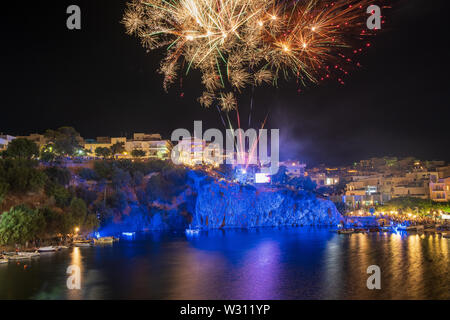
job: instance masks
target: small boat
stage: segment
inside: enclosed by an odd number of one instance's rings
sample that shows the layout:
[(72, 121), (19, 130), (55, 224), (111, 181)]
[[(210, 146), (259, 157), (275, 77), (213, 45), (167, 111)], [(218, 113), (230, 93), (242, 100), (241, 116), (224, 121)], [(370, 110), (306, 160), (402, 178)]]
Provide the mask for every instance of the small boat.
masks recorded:
[(8, 259), (4, 258), (0, 258), (0, 264), (4, 264), (8, 262)]
[(450, 238), (450, 233), (443, 233), (442, 236), (444, 238)]
[(90, 247), (92, 244), (90, 240), (76, 240), (72, 243), (77, 247)]
[(97, 239), (94, 239), (94, 244), (112, 244), (114, 241), (114, 237), (101, 237)]
[(415, 226), (410, 226), (406, 227), (406, 231), (424, 231), (424, 226), (422, 225), (417, 225)]
[(38, 250), (38, 252), (42, 253), (51, 252), (55, 252), (59, 250), (58, 247), (51, 246), (48, 246), (44, 247), (40, 247)]
[(351, 229), (341, 229), (337, 231), (339, 235), (340, 234), (351, 234), (355, 232), (355, 230), (350, 228)]
[(185, 230), (186, 235), (198, 235), (200, 233), (200, 229), (198, 228), (192, 228), (190, 224), (189, 226), (190, 227)]
[(8, 260), (19, 260), (30, 259), (35, 257), (39, 257), (40, 255), (40, 253), (38, 252), (19, 252), (15, 255), (12, 255), (8, 256)]
[(69, 249), (69, 247), (68, 246), (60, 245), (62, 246), (57, 246), (57, 249), (60, 250), (65, 249)]
[(413, 225), (409, 226), (403, 225), (399, 225), (395, 228), (399, 231), (422, 231), (424, 230), (424, 226), (422, 225)]

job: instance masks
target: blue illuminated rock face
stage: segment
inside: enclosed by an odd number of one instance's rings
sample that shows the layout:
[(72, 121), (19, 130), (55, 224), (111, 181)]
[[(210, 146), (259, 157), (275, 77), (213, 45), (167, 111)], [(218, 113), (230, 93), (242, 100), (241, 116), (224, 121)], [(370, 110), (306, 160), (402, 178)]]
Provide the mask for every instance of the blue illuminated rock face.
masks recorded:
[(125, 186), (120, 189), (110, 210), (110, 218), (102, 224), (100, 230), (102, 235), (109, 235), (121, 232), (127, 232), (145, 230), (163, 230), (184, 229), (190, 224), (196, 227), (210, 229), (234, 227), (239, 228), (282, 226), (326, 226), (339, 224), (343, 219), (332, 202), (320, 199), (308, 192), (276, 187), (255, 187), (222, 181), (218, 181), (202, 172), (190, 171), (175, 184), (175, 188), (162, 188), (166, 185), (153, 184), (150, 189), (148, 184), (137, 187)]
[(208, 229), (212, 228), (233, 227), (243, 228), (273, 226), (304, 226), (309, 225), (320, 226), (338, 225), (343, 218), (331, 201), (319, 199), (309, 193), (301, 191), (294, 191), (289, 189), (261, 188), (214, 182), (199, 189), (196, 204), (195, 213), (193, 219), (193, 225)]

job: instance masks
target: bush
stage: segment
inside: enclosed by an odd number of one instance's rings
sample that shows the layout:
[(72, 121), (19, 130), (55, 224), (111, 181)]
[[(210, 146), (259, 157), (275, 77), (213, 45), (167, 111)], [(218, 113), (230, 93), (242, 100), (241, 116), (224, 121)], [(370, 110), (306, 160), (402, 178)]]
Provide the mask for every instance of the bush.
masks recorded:
[(77, 226), (82, 226), (86, 218), (87, 212), (87, 207), (84, 201), (81, 199), (75, 197), (75, 198), (72, 199), (69, 207), (69, 211), (72, 216), (73, 223)]
[(46, 175), (41, 171), (35, 168), (36, 162), (27, 160), (19, 160), (7, 159), (5, 160), (0, 160), (0, 180), (4, 183), (8, 184), (10, 191), (15, 192), (19, 192), (24, 193), (30, 191), (36, 191), (43, 187), (47, 179)]
[(69, 190), (59, 185), (52, 183), (51, 183), (47, 185), (46, 192), (49, 197), (53, 197), (55, 200), (57, 206), (61, 208), (67, 207), (69, 204), (71, 200), (72, 196)]
[(12, 207), (9, 212), (4, 212), (0, 217), (0, 244), (4, 245), (20, 243), (25, 243), (35, 239), (45, 228), (45, 220), (41, 211), (37, 210), (32, 210), (25, 206)]
[(134, 186), (138, 186), (142, 184), (144, 179), (144, 174), (142, 172), (138, 171), (136, 171), (133, 175), (133, 182)]
[(146, 194), (150, 201), (158, 200), (159, 201), (170, 201), (172, 197), (179, 195), (182, 191), (186, 189), (187, 177), (187, 173), (186, 169), (182, 168), (173, 168), (164, 170), (162, 174), (152, 176), (149, 180), (146, 187)]
[(91, 232), (99, 228), (99, 221), (96, 215), (94, 214), (88, 214), (82, 227), (83, 231), (87, 232)]
[(288, 184), (298, 189), (312, 192), (313, 191), (315, 190), (317, 186), (315, 182), (310, 179), (312, 178), (308, 177), (295, 177), (288, 182)]
[(121, 191), (117, 191), (114, 193), (106, 199), (106, 203), (108, 207), (122, 211), (125, 209), (128, 204), (126, 196), (124, 192)]
[(0, 181), (0, 206), (6, 196), (9, 188), (9, 185), (7, 183)]
[(114, 168), (112, 174), (111, 181), (112, 179), (112, 186), (117, 189), (118, 189), (125, 186), (130, 184), (131, 180), (131, 177), (128, 171), (123, 170), (119, 168)]
[(82, 179), (87, 180), (93, 180), (95, 181), (99, 179), (99, 177), (96, 172), (97, 171), (87, 168), (82, 168), (78, 173), (78, 174)]
[(110, 162), (104, 161), (96, 161), (94, 164), (94, 170), (99, 179), (105, 179), (110, 180), (111, 178), (112, 172), (113, 170), (112, 165)]
[(5, 155), (6, 157), (16, 159), (31, 159), (34, 157), (38, 157), (39, 153), (39, 149), (35, 142), (29, 140), (24, 138), (18, 138), (11, 141), (8, 145)]
[(46, 207), (39, 209), (41, 213), (44, 218), (46, 225), (46, 233), (52, 236), (58, 234), (66, 234), (71, 232), (73, 225), (72, 218), (70, 214), (62, 211), (56, 211)]
[(51, 182), (64, 186), (68, 185), (70, 183), (71, 177), (71, 172), (66, 168), (60, 168), (55, 166), (44, 169), (44, 172), (47, 176)]
[(95, 191), (90, 190), (83, 187), (77, 187), (75, 190), (75, 195), (79, 198), (83, 200), (88, 206), (94, 203), (98, 196), (97, 192)]

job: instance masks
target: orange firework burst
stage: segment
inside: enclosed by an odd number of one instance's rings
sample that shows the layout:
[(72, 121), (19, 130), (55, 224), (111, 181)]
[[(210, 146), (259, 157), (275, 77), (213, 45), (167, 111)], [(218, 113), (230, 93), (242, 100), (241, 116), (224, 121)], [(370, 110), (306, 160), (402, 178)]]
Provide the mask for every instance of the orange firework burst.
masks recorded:
[[(201, 71), (205, 93), (198, 99), (203, 106), (209, 107), (216, 99), (225, 111), (235, 109), (236, 101), (232, 91), (238, 92), (249, 85), (257, 86), (265, 83), (276, 84), (280, 77), (288, 79), (293, 76), (301, 80), (302, 85), (320, 80), (324, 71), (329, 76), (326, 65), (341, 59), (350, 60), (341, 52), (345, 48), (351, 48), (354, 40), (360, 40), (369, 32), (363, 32), (366, 19), (366, 9), (369, 4), (368, 0), (305, 0), (291, 1), (269, 0), (133, 0), (128, 6), (123, 19), (128, 33), (137, 35), (147, 49), (167, 47), (167, 54), (161, 63), (160, 71), (164, 76), (164, 85), (166, 89), (183, 73), (188, 73), (192, 68)], [(340, 66), (335, 68), (344, 71)]]

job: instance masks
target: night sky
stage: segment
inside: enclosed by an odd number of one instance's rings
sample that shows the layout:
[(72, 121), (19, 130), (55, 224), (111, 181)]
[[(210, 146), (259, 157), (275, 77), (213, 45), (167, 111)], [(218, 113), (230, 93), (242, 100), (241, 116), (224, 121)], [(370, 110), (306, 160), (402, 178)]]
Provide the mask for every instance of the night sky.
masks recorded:
[[(193, 120), (204, 120), (204, 127), (223, 128), (217, 109), (205, 110), (195, 101), (202, 91), (197, 73), (183, 78), (183, 87), (178, 82), (167, 94), (162, 87), (162, 77), (157, 71), (163, 51), (146, 53), (136, 38), (126, 35), (121, 20), (126, 1), (102, 0), (44, 1), (17, 1), (2, 7), (1, 30), (1, 99), (0, 132), (15, 135), (21, 135), (66, 125), (73, 126), (85, 137), (130, 135), (134, 132), (162, 133), (167, 139), (175, 128), (186, 128), (193, 131)], [(448, 39), (446, 24), (448, 14), (441, 5), (445, 1), (391, 1), (393, 8), (382, 13), (387, 17), (382, 32), (371, 40), (372, 45), (360, 60), (362, 67), (352, 72), (343, 86), (334, 81), (307, 88), (299, 94), (294, 83), (281, 83), (278, 88), (268, 86), (255, 89), (254, 98), (253, 127), (257, 126), (269, 111), (268, 128), (279, 128), (281, 135), (281, 158), (295, 158), (305, 161), (310, 165), (321, 163), (344, 164), (374, 156), (415, 156), (422, 159), (435, 159), (450, 160), (449, 58), (445, 43)], [(72, 32), (66, 28), (66, 7), (71, 4), (80, 5), (82, 12), (82, 30)], [(239, 103), (242, 117), (247, 121), (251, 93), (249, 89), (240, 96)]]

